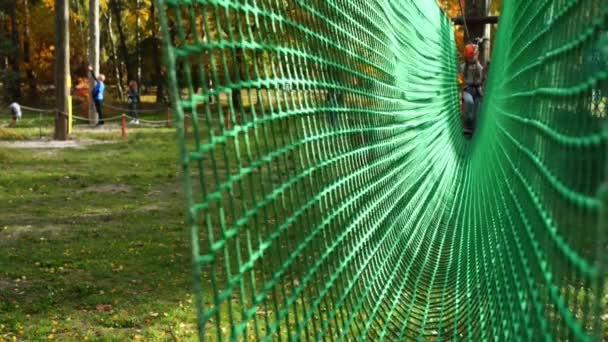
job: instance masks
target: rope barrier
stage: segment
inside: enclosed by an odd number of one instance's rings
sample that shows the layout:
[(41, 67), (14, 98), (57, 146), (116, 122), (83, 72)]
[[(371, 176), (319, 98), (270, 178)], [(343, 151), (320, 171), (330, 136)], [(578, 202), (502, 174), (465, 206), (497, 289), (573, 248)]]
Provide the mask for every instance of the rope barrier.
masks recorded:
[(164, 111), (166, 109), (165, 107), (154, 109), (134, 109), (119, 107), (107, 104), (102, 105), (106, 108), (107, 108), (111, 109), (115, 111), (129, 112), (146, 113), (156, 113)]
[(139, 126), (140, 125), (146, 127), (152, 127), (157, 128), (166, 127), (166, 123), (160, 124), (151, 124), (143, 122), (140, 122)]
[(23, 110), (31, 111), (35, 112), (44, 113), (49, 113), (54, 112), (57, 110), (55, 109), (44, 109), (19, 105), (19, 107)]
[(161, 124), (165, 125), (167, 122), (167, 120), (146, 120), (139, 118), (140, 119), (131, 116), (129, 115), (126, 116), (129, 118), (138, 120), (143, 123), (156, 124)]
[[(157, 128), (170, 127), (170, 113), (167, 114), (167, 119), (161, 120), (149, 120), (136, 117), (128, 114), (124, 114), (101, 118), (105, 122), (113, 122), (125, 119), (136, 120), (138, 121), (137, 125), (145, 127)], [(39, 113), (38, 121), (39, 123), (39, 134), (42, 139), (42, 126), (40, 126), (40, 122), (42, 122), (43, 114), (48, 113), (60, 114), (66, 117), (70, 117), (68, 113), (59, 110), (55, 108), (50, 108), (46, 109), (20, 105), (21, 108), (27, 111), (35, 112)], [(71, 117), (72, 121), (88, 122), (92, 121), (89, 118), (72, 114)], [(167, 108), (160, 109), (135, 110), (135, 112), (145, 113), (154, 112), (158, 112), (163, 110), (167, 110)], [(105, 107), (117, 110), (123, 110), (126, 112), (132, 112), (134, 111), (124, 108), (122, 108), (109, 105), (103, 105)], [(192, 115), (184, 114), (185, 120), (192, 119)], [(121, 125), (123, 130), (125, 130), (127, 124), (125, 120)], [(123, 137), (126, 137), (126, 131), (123, 132)]]
[(78, 116), (72, 115), (72, 119), (83, 121), (90, 121), (90, 119)]

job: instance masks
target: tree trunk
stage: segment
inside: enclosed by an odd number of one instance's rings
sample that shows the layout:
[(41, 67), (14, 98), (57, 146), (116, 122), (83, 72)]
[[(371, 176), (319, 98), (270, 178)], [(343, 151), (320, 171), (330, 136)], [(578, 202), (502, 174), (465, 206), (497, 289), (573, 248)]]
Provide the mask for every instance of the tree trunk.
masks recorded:
[(69, 67), (69, 0), (55, 0), (55, 14), (56, 18), (55, 41), (56, 48), (55, 57), (55, 74), (56, 106), (58, 110), (55, 119), (55, 131), (54, 138), (58, 140), (66, 140), (68, 132), (68, 120), (67, 116), (69, 104), (69, 87), (68, 83)]
[[(7, 71), (9, 70), (11, 58), (10, 60), (10, 51), (6, 50), (6, 46), (3, 46), (2, 65), (2, 70)], [(2, 37), (3, 41), (8, 41), (10, 40), (9, 36), (10, 32), (10, 21), (8, 20), (2, 20), (1, 24), (3, 33)]]
[(29, 96), (33, 99), (37, 97), (37, 90), (35, 77), (31, 61), (30, 42), (30, 17), (29, 0), (23, 0), (24, 16), (24, 40), (23, 44), (24, 52), (24, 61), (26, 65), (27, 70), (27, 74), (29, 89)]
[[(89, 0), (89, 65), (92, 66), (94, 74), (98, 75), (100, 71), (100, 38), (99, 15), (99, 0)], [(96, 111), (94, 102), (91, 94), (88, 95), (90, 96), (89, 107), (89, 123), (95, 126), (98, 122), (98, 114)], [(89, 77), (89, 93), (94, 89), (95, 81), (91, 74)]]
[[(78, 20), (77, 26), (78, 34), (82, 36), (81, 38), (83, 43), (84, 43), (88, 42), (87, 37), (87, 31), (85, 25), (84, 20)], [(84, 5), (80, 2), (82, 1), (87, 1), (85, 0), (76, 0), (78, 1), (74, 1), (75, 7), (74, 11), (78, 14), (81, 15), (81, 6)], [(87, 44), (82, 52), (85, 56), (88, 61), (89, 59), (89, 50), (88, 46), (91, 44)], [(87, 15), (90, 19), (91, 16), (87, 13), (83, 15)]]
[(140, 87), (141, 85), (142, 67), (141, 44), (141, 22), (140, 13), (142, 4), (142, 0), (137, 0), (136, 5), (136, 46), (137, 68), (136, 72), (137, 76), (137, 82)]
[[(465, 17), (489, 16), (490, 0), (466, 0), (465, 13)], [(479, 37), (483, 37), (490, 38), (490, 26), (485, 24), (468, 24), (469, 33), (471, 39)], [(480, 48), (479, 59), (481, 64), (485, 66), (490, 57), (490, 42), (486, 41)]]
[[(0, 48), (0, 70), (2, 71), (6, 70), (7, 64), (6, 60), (7, 60), (6, 54), (4, 53), (4, 49)], [(5, 41), (6, 39), (6, 33), (7, 29), (5, 29), (5, 25), (4, 20), (1, 20), (2, 18), (0, 17), (0, 41)]]
[(123, 97), (123, 92), (122, 81), (123, 77), (122, 70), (120, 66), (120, 63), (117, 57), (117, 53), (115, 43), (114, 34), (112, 28), (112, 16), (110, 12), (105, 14), (106, 19), (108, 34), (108, 40), (110, 47), (110, 57), (113, 63), (116, 81), (117, 83), (117, 90), (119, 94), (119, 97), (122, 101)]
[[(236, 48), (234, 53), (235, 61), (235, 65), (233, 66), (234, 78), (233, 82), (240, 82), (242, 77), (241, 73), (242, 65), (244, 61), (243, 54), (243, 48)], [(235, 113), (240, 113), (241, 101), (241, 93), (240, 89), (233, 89), (232, 98), (232, 102), (234, 109)]]
[(14, 77), (12, 84), (12, 89), (11, 93), (15, 102), (21, 98), (21, 88), (19, 56), (19, 34), (17, 18), (17, 2), (14, 2), (11, 7), (11, 39), (13, 51), (11, 61), (12, 70)]
[(111, 0), (109, 4), (116, 20), (116, 24), (118, 31), (120, 47), (121, 57), (122, 61), (125, 65), (126, 68), (128, 81), (135, 79), (132, 70), (132, 65), (130, 62), (128, 50), (126, 43), (126, 38), (124, 30), (122, 23), (122, 7), (121, 0)]
[(162, 74), (161, 61), (160, 53), (160, 49), (158, 45), (159, 41), (157, 38), (157, 34), (158, 30), (156, 23), (155, 6), (155, 1), (151, 1), (150, 12), (150, 19), (152, 23), (152, 31), (153, 51), (153, 55), (156, 78), (157, 87), (156, 92), (156, 102), (160, 103), (164, 102), (164, 78)]

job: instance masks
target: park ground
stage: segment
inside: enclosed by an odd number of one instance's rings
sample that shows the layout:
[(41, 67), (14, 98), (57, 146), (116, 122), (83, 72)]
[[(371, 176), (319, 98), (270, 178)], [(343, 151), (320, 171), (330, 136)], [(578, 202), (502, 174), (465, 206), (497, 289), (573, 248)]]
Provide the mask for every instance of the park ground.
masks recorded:
[(0, 126), (0, 208), (0, 341), (68, 340), (111, 341), (137, 340), (186, 341), (196, 339), (196, 314), (193, 306), (189, 236), (184, 223), (184, 205), (177, 161), (177, 144), (174, 130), (167, 128), (130, 128), (127, 139), (121, 138), (119, 125), (96, 131), (77, 127), (72, 137), (75, 143), (66, 148), (15, 148), (37, 139), (52, 136), (52, 121), (48, 119), (24, 119), (18, 128), (7, 128), (5, 119)]
[[(127, 138), (122, 138), (119, 123), (111, 122), (102, 129), (92, 129), (85, 125), (76, 126), (69, 143), (50, 146), (46, 139), (52, 136), (52, 118), (25, 118), (17, 128), (6, 128), (8, 120), (4, 117), (0, 126), (0, 342), (53, 340), (70, 341), (185, 341), (196, 340), (196, 314), (193, 303), (189, 233), (184, 222), (184, 200), (180, 178), (176, 134), (173, 128), (149, 128), (128, 126)], [(159, 112), (145, 118), (160, 121), (165, 114)], [(608, 325), (603, 335), (608, 339)], [(601, 320), (608, 320), (606, 313)]]

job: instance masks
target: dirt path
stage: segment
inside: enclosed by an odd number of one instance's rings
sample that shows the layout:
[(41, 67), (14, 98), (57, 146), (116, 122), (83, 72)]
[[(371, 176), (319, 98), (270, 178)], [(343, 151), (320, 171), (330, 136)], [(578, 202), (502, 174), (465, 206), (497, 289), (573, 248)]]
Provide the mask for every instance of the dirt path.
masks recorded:
[(81, 139), (73, 140), (61, 141), (46, 139), (40, 140), (14, 141), (0, 141), (0, 148), (30, 149), (52, 149), (75, 148), (81, 148), (92, 145), (103, 144), (115, 143), (118, 141), (106, 141), (91, 139)]

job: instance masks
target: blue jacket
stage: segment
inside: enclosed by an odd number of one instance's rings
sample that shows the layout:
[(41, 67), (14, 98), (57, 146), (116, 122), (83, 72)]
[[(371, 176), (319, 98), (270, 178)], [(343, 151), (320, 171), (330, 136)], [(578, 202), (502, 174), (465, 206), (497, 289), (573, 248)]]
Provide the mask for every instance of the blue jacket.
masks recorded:
[(96, 81), (94, 89), (92, 94), (94, 99), (100, 101), (104, 99), (104, 95), (105, 85), (103, 82), (97, 81)]

